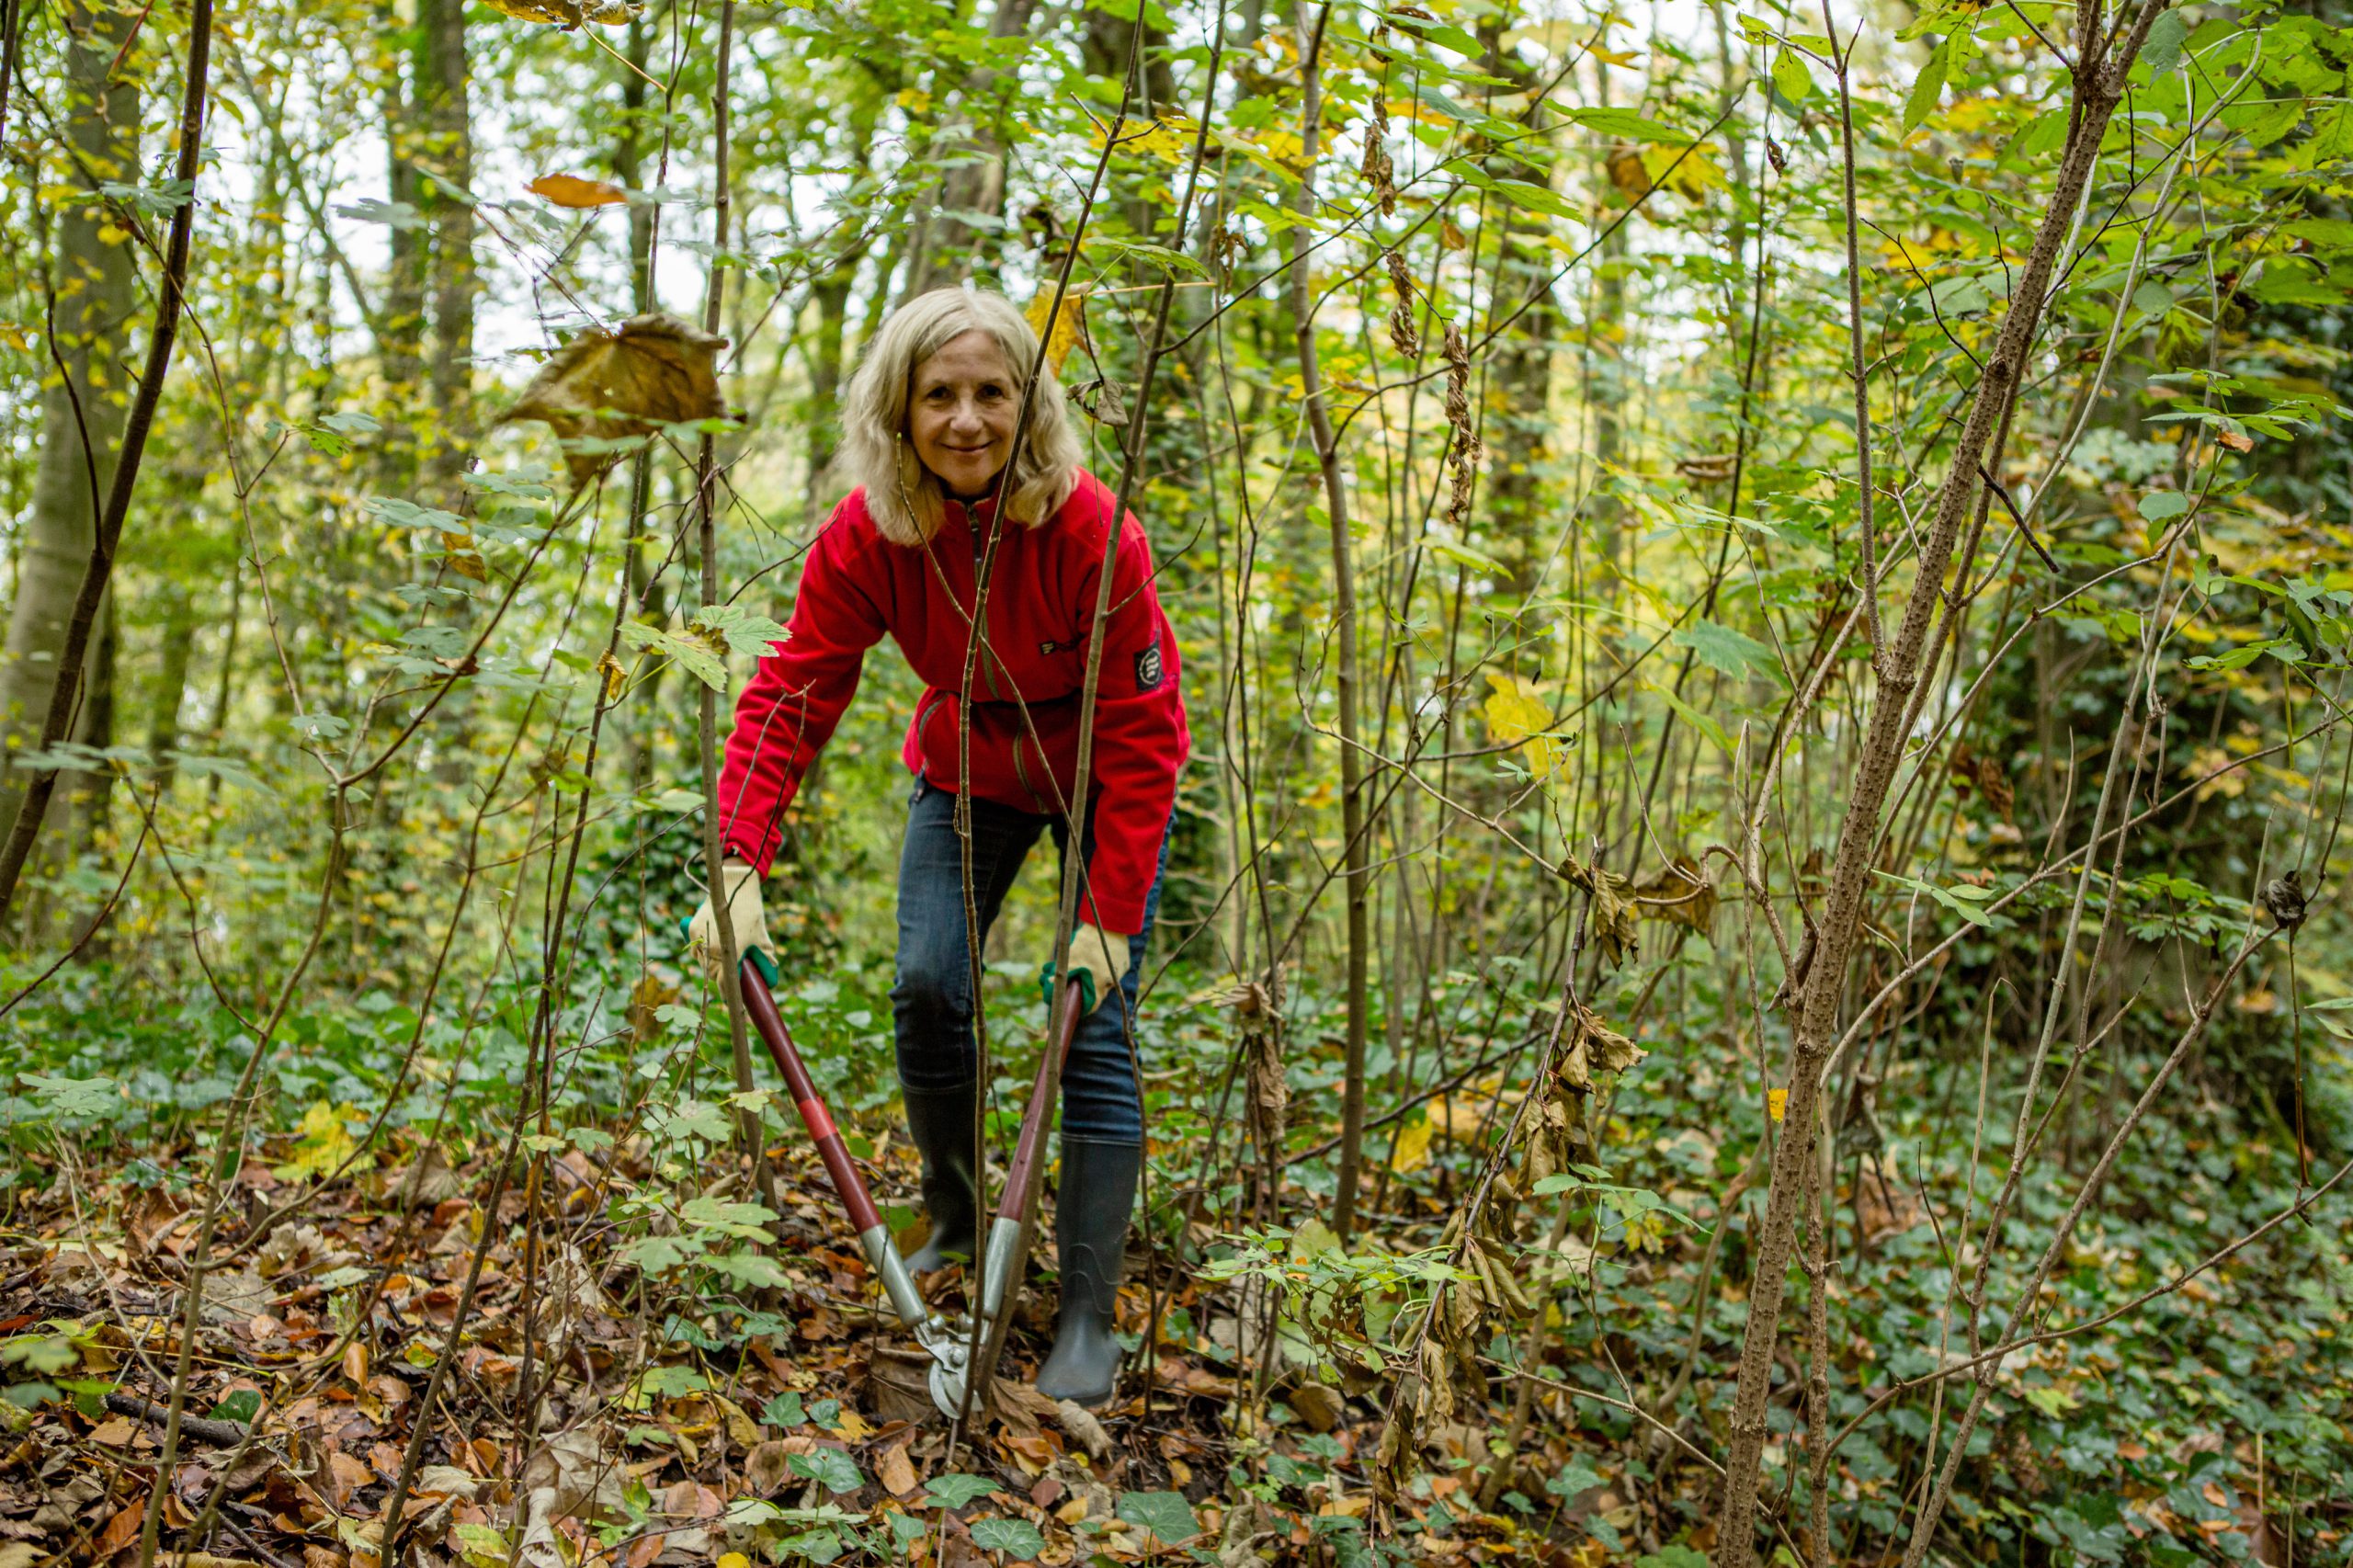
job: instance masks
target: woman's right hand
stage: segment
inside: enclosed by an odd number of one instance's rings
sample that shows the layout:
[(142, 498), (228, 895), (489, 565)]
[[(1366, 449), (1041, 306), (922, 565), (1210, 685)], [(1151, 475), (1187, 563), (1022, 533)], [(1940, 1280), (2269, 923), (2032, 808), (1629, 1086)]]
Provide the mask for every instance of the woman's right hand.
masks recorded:
[[(722, 862), (722, 876), (738, 959), (756, 949), (767, 954), (772, 965), (776, 956), (767, 930), (762, 898), (760, 875), (755, 867), (734, 858)], [(722, 960), (720, 933), (712, 897), (706, 896), (690, 920), (688, 932), (689, 949), (715, 982), (719, 978)]]

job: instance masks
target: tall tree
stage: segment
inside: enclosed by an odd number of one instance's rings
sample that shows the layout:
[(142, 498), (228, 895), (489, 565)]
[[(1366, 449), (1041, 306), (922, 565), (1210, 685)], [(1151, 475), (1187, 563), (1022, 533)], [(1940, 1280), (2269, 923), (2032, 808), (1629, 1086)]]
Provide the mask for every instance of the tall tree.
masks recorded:
[[(123, 362), (128, 318), (136, 302), (129, 232), (100, 190), (104, 185), (137, 179), (139, 94), (128, 51), (133, 17), (119, 7), (72, 0), (64, 8), (63, 130), (53, 261), (50, 271), (51, 374), (42, 393), (40, 451), (0, 670), (0, 744), (11, 754), (35, 743), (49, 708), (72, 614), (95, 540), (99, 500), (110, 481), (133, 374)], [(22, 780), (0, 775), (0, 823), (14, 820)]]

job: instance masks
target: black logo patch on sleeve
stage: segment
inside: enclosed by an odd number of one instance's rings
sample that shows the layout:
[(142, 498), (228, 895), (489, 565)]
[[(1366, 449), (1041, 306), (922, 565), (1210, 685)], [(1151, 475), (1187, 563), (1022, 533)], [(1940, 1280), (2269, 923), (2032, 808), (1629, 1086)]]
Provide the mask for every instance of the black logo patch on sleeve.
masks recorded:
[(1164, 675), (1161, 652), (1156, 642), (1135, 653), (1133, 665), (1135, 686), (1139, 693), (1155, 690)]

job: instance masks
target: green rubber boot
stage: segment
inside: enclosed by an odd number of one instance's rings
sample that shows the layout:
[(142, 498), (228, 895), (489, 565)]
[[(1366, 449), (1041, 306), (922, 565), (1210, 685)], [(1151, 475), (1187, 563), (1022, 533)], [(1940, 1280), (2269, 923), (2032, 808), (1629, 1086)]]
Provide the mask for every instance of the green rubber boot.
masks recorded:
[(1093, 1407), (1109, 1400), (1116, 1389), (1122, 1350), (1113, 1335), (1117, 1295), (1123, 1270), (1127, 1229), (1131, 1215), (1144, 1153), (1141, 1144), (1117, 1144), (1064, 1139), (1057, 1199), (1056, 1229), (1061, 1292), (1056, 1342), (1035, 1383), (1045, 1396)]
[(977, 1083), (944, 1091), (903, 1086), (910, 1134), (922, 1160), (921, 1188), (930, 1224), (927, 1241), (905, 1261), (910, 1271), (923, 1273), (939, 1269), (952, 1261), (969, 1262), (976, 1256), (978, 1192), (973, 1143)]

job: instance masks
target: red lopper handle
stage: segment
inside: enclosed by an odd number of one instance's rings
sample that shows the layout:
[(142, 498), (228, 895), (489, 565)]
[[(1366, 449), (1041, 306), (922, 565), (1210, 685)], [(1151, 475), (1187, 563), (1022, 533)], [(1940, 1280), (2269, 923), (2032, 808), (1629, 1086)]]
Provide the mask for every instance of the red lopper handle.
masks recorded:
[(880, 1214), (801, 1060), (779, 1011), (767, 983), (756, 966), (747, 960), (739, 969), (742, 995), (747, 1013), (793, 1096), (801, 1116), (819, 1151), (832, 1182), (857, 1233), (861, 1235), (881, 1223)]

